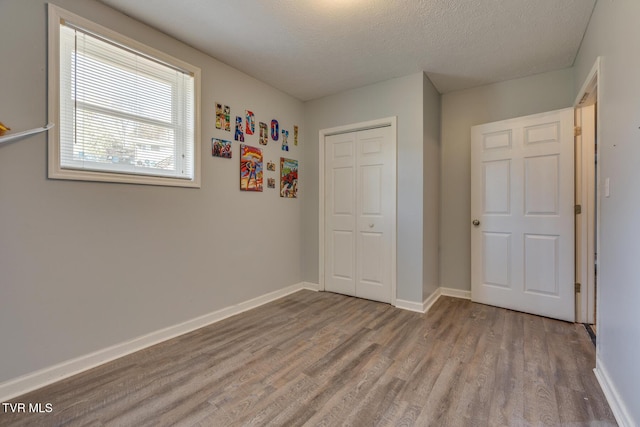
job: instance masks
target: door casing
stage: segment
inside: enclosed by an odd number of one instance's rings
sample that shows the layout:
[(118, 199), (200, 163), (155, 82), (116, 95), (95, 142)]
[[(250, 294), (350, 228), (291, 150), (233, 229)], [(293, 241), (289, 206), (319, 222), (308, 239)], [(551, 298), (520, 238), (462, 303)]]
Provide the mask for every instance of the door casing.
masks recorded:
[[(583, 167), (595, 167), (595, 174), (596, 178), (595, 187), (589, 188), (588, 182), (584, 182), (579, 187), (576, 183), (576, 194), (595, 196), (592, 203), (582, 206), (582, 211), (589, 225), (581, 228), (579, 237), (576, 229), (576, 258), (576, 265), (576, 282), (581, 283), (581, 291), (577, 296), (579, 303), (576, 313), (576, 322), (583, 323), (595, 323), (597, 328), (597, 292), (593, 268), (595, 254), (599, 254), (600, 230), (600, 203), (602, 195), (600, 181), (601, 183), (600, 162), (596, 160), (595, 164), (583, 165), (581, 161), (592, 162), (588, 155), (586, 160), (576, 158), (576, 170)], [(595, 144), (601, 144), (601, 131), (599, 105), (600, 92), (599, 81), (602, 59), (598, 57), (580, 90), (574, 103), (576, 114), (580, 113), (580, 109), (587, 105), (595, 105), (595, 132), (588, 137), (595, 139)], [(589, 130), (583, 130), (583, 136)], [(590, 265), (592, 267), (591, 271), (586, 267)]]

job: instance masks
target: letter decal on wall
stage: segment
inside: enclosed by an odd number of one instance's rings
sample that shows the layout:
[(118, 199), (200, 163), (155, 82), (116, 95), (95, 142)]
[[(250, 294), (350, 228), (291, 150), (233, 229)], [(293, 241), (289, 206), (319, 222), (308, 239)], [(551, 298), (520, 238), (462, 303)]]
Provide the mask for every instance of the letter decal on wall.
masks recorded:
[(240, 116), (236, 116), (235, 136), (235, 140), (237, 141), (244, 142), (243, 123), (242, 117)]
[(225, 131), (230, 131), (230, 107), (225, 105), (224, 108), (224, 127)]
[(274, 120), (271, 121), (271, 138), (273, 141), (277, 141), (279, 138), (279, 125), (278, 121), (274, 119)]
[(285, 151), (289, 151), (288, 142), (289, 131), (283, 129), (282, 132), (282, 150)]
[(298, 133), (299, 129), (297, 125), (294, 125), (294, 145), (297, 146), (298, 146)]
[(223, 111), (222, 104), (218, 103), (216, 103), (216, 128), (219, 129), (223, 129), (224, 115)]
[(268, 141), (268, 133), (267, 124), (263, 122), (259, 122), (260, 133), (259, 138), (259, 143), (262, 145), (267, 145)]
[(249, 110), (245, 110), (246, 122), (246, 134), (249, 135), (253, 135), (255, 130), (255, 116), (253, 112)]

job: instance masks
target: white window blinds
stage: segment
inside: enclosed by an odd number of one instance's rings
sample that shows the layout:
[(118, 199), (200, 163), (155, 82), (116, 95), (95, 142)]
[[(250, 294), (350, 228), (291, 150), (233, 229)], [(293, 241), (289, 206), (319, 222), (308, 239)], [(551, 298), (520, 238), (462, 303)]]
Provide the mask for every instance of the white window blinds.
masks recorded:
[(123, 174), (160, 176), (190, 180), (194, 179), (194, 76), (189, 72), (69, 23), (62, 22), (60, 26), (59, 159), (61, 169), (75, 169)]

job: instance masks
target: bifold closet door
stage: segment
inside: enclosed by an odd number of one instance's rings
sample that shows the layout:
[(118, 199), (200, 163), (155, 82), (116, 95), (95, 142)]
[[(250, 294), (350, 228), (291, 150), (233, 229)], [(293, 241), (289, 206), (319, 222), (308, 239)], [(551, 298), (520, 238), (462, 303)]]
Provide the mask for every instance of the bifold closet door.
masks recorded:
[(326, 136), (325, 144), (325, 290), (383, 302), (391, 303), (392, 281), (392, 228), (395, 223), (395, 154), (390, 126), (355, 132)]

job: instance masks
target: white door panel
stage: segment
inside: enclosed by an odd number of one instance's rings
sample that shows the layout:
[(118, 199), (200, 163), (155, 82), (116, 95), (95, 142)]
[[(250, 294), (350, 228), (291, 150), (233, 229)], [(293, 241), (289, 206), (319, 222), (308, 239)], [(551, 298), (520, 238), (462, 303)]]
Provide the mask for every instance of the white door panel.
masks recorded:
[(325, 264), (325, 286), (327, 290), (348, 295), (355, 295), (356, 273), (355, 269), (356, 253), (355, 241), (356, 227), (355, 193), (356, 189), (355, 146), (355, 134), (343, 134), (326, 137), (326, 163), (327, 167), (325, 204), (326, 210), (325, 216), (327, 225), (325, 233), (326, 249)]
[(573, 223), (574, 187), (573, 108), (472, 127), (471, 154), (472, 220), (479, 220), (479, 226), (471, 225), (472, 257), (472, 300), (479, 302), (570, 321), (574, 321), (574, 236)]

